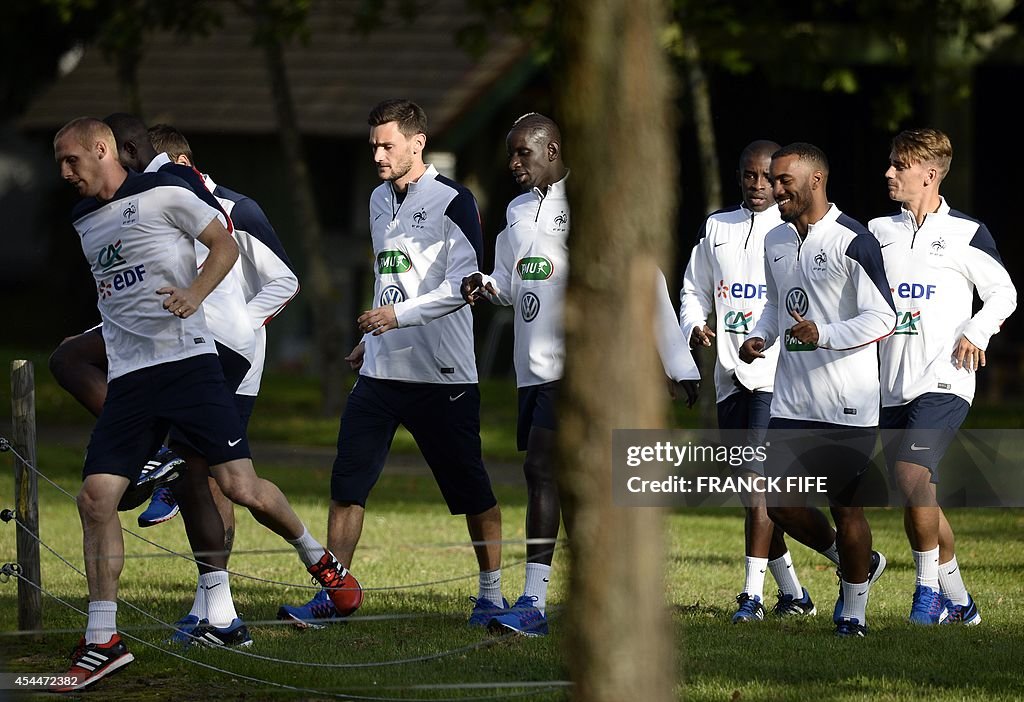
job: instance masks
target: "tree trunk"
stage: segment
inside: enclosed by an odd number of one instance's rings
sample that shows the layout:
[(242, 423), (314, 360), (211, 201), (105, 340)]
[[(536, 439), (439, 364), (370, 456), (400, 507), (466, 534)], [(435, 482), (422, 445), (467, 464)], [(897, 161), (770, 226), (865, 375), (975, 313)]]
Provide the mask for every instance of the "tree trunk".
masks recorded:
[(566, 52), (565, 85), (559, 100), (568, 160), (574, 171), (568, 181), (572, 212), (569, 285), (566, 301), (567, 364), (560, 415), (561, 486), (565, 507), (572, 515), (570, 627), (568, 661), (577, 700), (671, 700), (673, 660), (663, 586), (663, 511), (653, 508), (617, 508), (612, 502), (612, 430), (663, 427), (667, 397), (653, 337), (653, 292), (657, 265), (670, 260), (667, 243), (673, 227), (678, 176), (668, 68), (660, 47), (659, 30), (665, 25), (659, 0), (567, 0), (559, 40)]
[[(695, 132), (697, 150), (703, 176), (700, 180), (705, 212), (709, 213), (721, 209), (723, 204), (719, 163), (707, 76), (702, 63), (699, 44), (693, 35), (683, 26), (680, 30), (682, 45), (682, 55), (691, 101), (691, 109)], [(717, 426), (716, 396), (713, 378), (716, 355), (713, 348), (698, 348), (693, 357), (704, 380), (697, 407), (700, 419), (700, 426)]]
[(325, 414), (339, 413), (345, 398), (343, 357), (350, 349), (343, 349), (343, 340), (348, 338), (338, 321), (336, 312), (341, 304), (339, 291), (327, 266), (326, 246), (312, 191), (308, 167), (302, 145), (280, 41), (265, 31), (262, 41), (288, 178), (300, 237), (306, 260), (306, 273), (299, 279), (303, 290), (309, 297), (312, 311), (318, 373), (321, 379), (323, 410)]

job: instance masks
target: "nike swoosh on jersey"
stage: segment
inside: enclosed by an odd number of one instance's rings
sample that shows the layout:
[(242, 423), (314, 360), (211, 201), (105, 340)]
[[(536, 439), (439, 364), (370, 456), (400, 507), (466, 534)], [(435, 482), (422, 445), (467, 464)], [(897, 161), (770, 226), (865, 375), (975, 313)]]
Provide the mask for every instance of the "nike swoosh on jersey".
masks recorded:
[(888, 242), (879, 246), (881, 247), (879, 248), (884, 248), (891, 245), (896, 242)]
[(714, 248), (716, 248), (720, 246), (724, 245), (728, 242), (720, 242), (722, 243), (718, 243), (714, 244)]
[(785, 255), (782, 256), (774, 257), (773, 262), (777, 262), (783, 258), (785, 258)]

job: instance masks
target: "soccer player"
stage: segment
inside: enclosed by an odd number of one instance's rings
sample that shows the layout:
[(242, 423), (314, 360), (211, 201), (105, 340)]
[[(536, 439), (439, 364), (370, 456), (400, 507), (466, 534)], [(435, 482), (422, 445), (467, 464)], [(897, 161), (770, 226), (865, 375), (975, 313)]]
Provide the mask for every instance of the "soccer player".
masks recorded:
[[(739, 362), (738, 349), (748, 333), (760, 319), (766, 296), (764, 249), (766, 233), (782, 223), (769, 180), (770, 157), (780, 146), (769, 140), (756, 140), (747, 145), (740, 154), (737, 176), (742, 198), (742, 204), (710, 214), (703, 224), (685, 271), (681, 293), (680, 324), (692, 346), (711, 346), (711, 338), (717, 338), (715, 370), (719, 430), (734, 432), (746, 431), (748, 445), (762, 445), (769, 420), (778, 349), (777, 345), (766, 351), (764, 360), (750, 366)], [(816, 614), (816, 607), (800, 581), (785, 542), (783, 530), (769, 520), (764, 494), (749, 494), (745, 514), (745, 580), (732, 621), (736, 623), (763, 620), (765, 571), (771, 572), (779, 587), (778, 598), (771, 611), (779, 616)], [(744, 474), (763, 474), (763, 466), (755, 462), (744, 467)], [(717, 333), (705, 324), (711, 309), (715, 311)]]
[[(216, 339), (252, 336), (253, 347), (249, 369), (237, 382), (234, 399), (243, 427), (247, 429), (258, 392), (265, 361), (266, 326), (298, 292), (299, 285), (280, 240), (259, 205), (252, 199), (215, 183), (205, 172), (202, 177), (207, 190), (212, 193), (233, 223), (232, 233), (239, 248), (239, 256), (231, 274), (234, 289), (226, 289), (223, 282), (204, 303), (209, 325)], [(224, 497), (214, 479), (207, 477), (210, 492), (223, 522), (224, 570), (209, 571), (202, 566), (192, 609), (176, 624), (177, 630), (171, 641), (187, 646), (195, 637), (216, 645), (248, 645), (251, 641), (247, 629), (238, 617), (231, 598), (226, 568), (234, 540), (234, 515), (232, 503)], [(191, 169), (195, 168), (191, 147), (182, 133), (170, 125), (162, 124), (149, 128), (148, 135), (155, 153), (165, 154), (172, 162)], [(169, 487), (156, 489), (149, 512), (177, 502)], [(187, 476), (209, 475), (205, 459), (198, 455), (191, 455)], [(175, 493), (180, 493), (185, 487), (172, 482)], [(197, 256), (206, 254), (197, 246)]]
[[(512, 200), (506, 209), (506, 226), (496, 239), (495, 267), (490, 276), (478, 271), (462, 280), (462, 297), (471, 305), (481, 299), (514, 308), (514, 361), (518, 390), (517, 448), (526, 452), (523, 468), (528, 492), (526, 524), (527, 558), (524, 590), (511, 609), (492, 618), (487, 627), (497, 633), (510, 631), (529, 636), (547, 635), (546, 599), (554, 550), (562, 515), (557, 481), (556, 444), (556, 404), (564, 363), (564, 295), (568, 280), (568, 238), (570, 227), (570, 212), (565, 186), (569, 171), (563, 160), (559, 126), (551, 119), (538, 113), (529, 113), (516, 120), (506, 138), (509, 170), (523, 194)], [(658, 348), (668, 377), (688, 394), (691, 406), (696, 392), (692, 381), (698, 376), (685, 340), (681, 338), (664, 277), (659, 275), (655, 310)], [(566, 526), (571, 530), (571, 519), (566, 515)]]
[[(234, 265), (238, 249), (215, 209), (200, 200), (184, 181), (167, 173), (128, 173), (119, 161), (115, 140), (107, 124), (92, 118), (78, 118), (63, 126), (54, 137), (54, 154), (61, 176), (84, 198), (73, 210), (74, 225), (97, 284), (98, 306), (103, 323), (109, 375), (107, 398), (91, 437), (83, 471), (83, 484), (77, 500), (83, 528), (83, 549), (89, 593), (88, 622), (85, 635), (73, 652), (68, 676), (75, 682), (53, 688), (56, 692), (83, 689), (134, 660), (116, 631), (117, 586), (124, 560), (124, 545), (116, 506), (128, 485), (137, 478), (141, 464), (174, 424), (206, 456), (223, 493), (234, 502), (246, 506), (256, 519), (292, 544), (311, 574), (345, 607), (361, 597), (361, 592), (342, 588), (347, 571), (311, 536), (277, 487), (254, 474), (248, 443), (227, 389), (201, 304)], [(198, 239), (210, 250), (204, 267), (197, 275), (194, 240)]]
[[(870, 527), (856, 496), (876, 439), (879, 405), (877, 349), (873, 343), (892, 332), (896, 317), (878, 243), (865, 227), (843, 213), (827, 199), (828, 160), (823, 151), (809, 143), (793, 143), (773, 153), (769, 172), (782, 224), (769, 232), (765, 241), (765, 267), (768, 292), (764, 313), (739, 349), (740, 359), (747, 363), (765, 358), (764, 350), (781, 340), (768, 430), (790, 430), (799, 437), (789, 441), (772, 439), (765, 471), (774, 475), (790, 474), (804, 467), (827, 479), (830, 510), (834, 520), (840, 564), (841, 588), (834, 617), (837, 637), (866, 635), (866, 608), (871, 581), (879, 576), (882, 564), (872, 552)], [(769, 509), (769, 516), (790, 535), (808, 545), (807, 532), (824, 531), (817, 518), (806, 506), (805, 495)]]
[[(396, 428), (402, 424), (411, 433), (431, 469), (451, 514), (464, 514), (479, 566), (479, 590), (468, 624), (483, 627), (506, 605), (500, 591), (501, 515), (482, 460), (479, 430), (480, 399), (473, 339), (473, 318), (458, 289), (463, 278), (478, 268), (483, 243), (476, 200), (467, 188), (439, 174), (422, 156), (427, 140), (427, 118), (422, 108), (406, 99), (381, 101), (369, 114), (371, 153), (382, 183), (372, 192), (368, 209), (374, 259), (376, 308), (363, 312), (356, 320), (365, 337), (346, 358), (359, 373), (340, 421), (337, 456), (332, 471), (327, 543), (348, 564), (361, 536), (367, 499), (384, 466)], [(329, 620), (345, 615), (322, 591), (304, 606), (281, 606), (278, 616), (304, 628), (312, 620)]]
[[(904, 523), (916, 567), (916, 584), (909, 619), (916, 624), (957, 623), (972, 625), (982, 622), (979, 610), (965, 586), (955, 553), (953, 532), (935, 497), (940, 461), (967, 414), (975, 392), (976, 372), (986, 365), (985, 349), (1004, 321), (1016, 308), (1016, 290), (1000, 258), (993, 236), (984, 224), (950, 207), (939, 191), (953, 158), (949, 137), (935, 128), (905, 130), (893, 138), (885, 177), (890, 198), (902, 204), (899, 213), (871, 220), (867, 226), (878, 239), (897, 308), (898, 322), (895, 333), (880, 342), (880, 360), (883, 442), (888, 467), (905, 500)], [(975, 289), (983, 302), (977, 313), (971, 313)]]

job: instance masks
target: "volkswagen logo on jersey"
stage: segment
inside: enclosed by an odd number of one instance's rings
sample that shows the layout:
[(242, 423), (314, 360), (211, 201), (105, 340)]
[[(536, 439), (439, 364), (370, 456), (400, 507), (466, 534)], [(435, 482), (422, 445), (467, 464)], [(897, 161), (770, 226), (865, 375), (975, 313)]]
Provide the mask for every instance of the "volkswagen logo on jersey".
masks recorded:
[(806, 315), (809, 305), (807, 294), (802, 288), (797, 287), (789, 290), (785, 298), (785, 303), (787, 311), (791, 313), (795, 312), (802, 317)]
[(528, 323), (533, 321), (537, 316), (539, 312), (541, 304), (537, 295), (531, 292), (527, 292), (522, 298), (520, 303), (520, 307), (523, 320)]
[(411, 269), (411, 263), (408, 257), (404, 252), (396, 250), (384, 250), (379, 253), (377, 257), (377, 265), (379, 274), (399, 274), (407, 271)]
[(394, 285), (390, 285), (382, 290), (380, 298), (380, 306), (392, 305), (404, 301), (405, 297), (402, 289)]
[(549, 260), (543, 257), (527, 257), (522, 259), (516, 264), (516, 268), (522, 280), (545, 280), (551, 277), (553, 273), (553, 266)]

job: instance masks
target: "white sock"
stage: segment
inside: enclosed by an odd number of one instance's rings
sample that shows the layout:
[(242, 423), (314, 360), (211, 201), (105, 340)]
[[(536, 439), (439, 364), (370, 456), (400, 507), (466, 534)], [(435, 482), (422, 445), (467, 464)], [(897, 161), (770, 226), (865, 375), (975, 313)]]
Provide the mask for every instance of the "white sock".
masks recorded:
[(768, 564), (768, 560), (765, 558), (748, 557), (745, 558), (745, 582), (743, 592), (747, 594), (752, 598), (757, 597), (763, 602), (764, 598), (763, 593), (763, 586)]
[(945, 564), (938, 564), (938, 580), (941, 594), (957, 605), (967, 605), (969, 596), (962, 578), (962, 574), (955, 556)]
[(938, 565), (939, 553), (938, 545), (935, 548), (927, 551), (921, 551), (911, 550), (916, 568), (916, 585), (922, 585), (932, 589), (938, 591), (939, 587), (939, 567)]
[(529, 596), (536, 597), (534, 604), (543, 614), (546, 606), (546, 595), (548, 588), (550, 577), (551, 566), (546, 564), (526, 562), (526, 577), (524, 591), (524, 595)]
[(486, 599), (500, 606), (503, 604), (501, 589), (501, 568), (490, 571), (481, 571), (479, 574), (479, 586), (478, 599)]
[(113, 601), (93, 601), (88, 604), (88, 621), (85, 636), (86, 644), (106, 644), (116, 633), (116, 619), (117, 603)]
[(793, 565), (790, 552), (788, 551), (778, 558), (768, 561), (767, 565), (778, 585), (783, 595), (789, 595), (798, 600), (803, 597), (803, 588)]
[(206, 601), (200, 578), (199, 584), (198, 582), (197, 585), (193, 605), (188, 615), (194, 616), (200, 621), (207, 618), (206, 611)]
[(845, 618), (857, 619), (859, 624), (866, 626), (866, 608), (868, 597), (869, 586), (868, 581), (861, 583), (852, 583), (842, 580), (841, 585), (843, 592), (844, 601), (841, 616)]
[(302, 535), (297, 539), (293, 540), (287, 539), (288, 543), (292, 545), (296, 550), (302, 561), (307, 568), (312, 565), (320, 561), (325, 552), (325, 548), (313, 537), (304, 525)]
[(237, 616), (230, 589), (227, 571), (213, 571), (200, 575), (199, 586), (203, 591), (205, 601), (206, 617), (211, 625), (217, 628), (227, 627)]
[(838, 567), (840, 565), (840, 561), (836, 542), (834, 542), (829, 548), (820, 552), (824, 556), (834, 564)]

